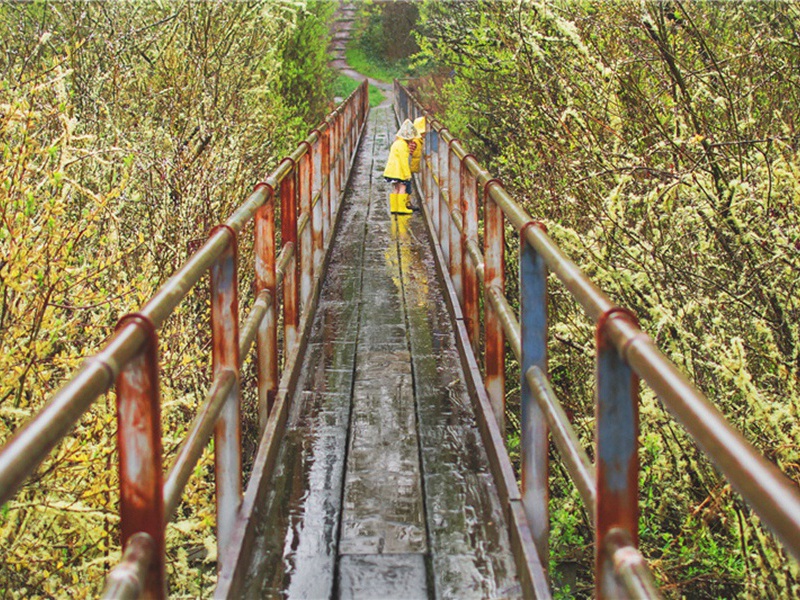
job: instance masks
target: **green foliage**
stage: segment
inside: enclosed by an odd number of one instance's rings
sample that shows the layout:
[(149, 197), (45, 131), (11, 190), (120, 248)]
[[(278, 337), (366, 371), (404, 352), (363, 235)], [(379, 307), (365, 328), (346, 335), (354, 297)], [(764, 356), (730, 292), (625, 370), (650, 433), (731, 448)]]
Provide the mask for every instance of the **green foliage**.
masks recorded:
[(363, 75), (385, 82), (407, 77), (411, 68), (410, 57), (419, 49), (412, 32), (418, 20), (418, 11), (416, 3), (390, 1), (368, 2), (361, 3), (355, 30), (351, 40), (346, 49), (346, 58), (349, 65)]
[(297, 8), (287, 4), (285, 11), (295, 19), (295, 25), (282, 40), (280, 92), (288, 107), (291, 107), (295, 124), (295, 134), (301, 136), (306, 133), (307, 123), (316, 123), (324, 118), (328, 105), (334, 78), (334, 74), (328, 67), (327, 47), (330, 39), (329, 22), (335, 9), (332, 2), (313, 0), (296, 12)]
[[(64, 2), (2, 3), (0, 9), (0, 326), (0, 442), (36, 413), (85, 357), (93, 354), (108, 337), (120, 315), (137, 310), (188, 256), (191, 241), (205, 238), (210, 228), (225, 219), (260, 179), (326, 114), (330, 85), (326, 56), (328, 4), (265, 0), (245, 3), (147, 2), (105, 3)], [(0, 565), (4, 597), (96, 597), (108, 570), (119, 558), (114, 394), (97, 402), (12, 501), (3, 506), (0, 533), (4, 561)], [(207, 294), (201, 289), (192, 293), (160, 332), (165, 463), (169, 463), (208, 386), (209, 338)], [(195, 597), (206, 594), (216, 575), (211, 454), (206, 453), (167, 534), (170, 594)], [(248, 248), (242, 248), (241, 264), (249, 265)], [(248, 268), (239, 275), (246, 289)]]
[(372, 57), (388, 63), (400, 61), (405, 61), (419, 49), (412, 32), (418, 20), (418, 9), (416, 3), (403, 1), (385, 0), (373, 2), (363, 2), (360, 7), (360, 25), (356, 44), (363, 52)]
[(355, 70), (366, 77), (385, 82), (391, 82), (395, 79), (407, 77), (407, 70), (402, 64), (394, 63), (388, 63), (376, 59), (352, 43), (347, 46), (345, 54), (347, 63)]
[[(334, 83), (334, 95), (339, 98), (344, 99), (357, 89), (361, 82), (345, 75), (339, 74)], [(377, 106), (385, 100), (385, 96), (381, 90), (370, 84), (368, 91), (370, 106), (373, 107)]]
[[(456, 2), (426, 1), (421, 7), (420, 61), (444, 77), (417, 89), (431, 89), (444, 122), (549, 230), (561, 246), (617, 303), (632, 308), (658, 345), (765, 455), (796, 481), (800, 476), (800, 392), (800, 300), (796, 291), (800, 260), (800, 161), (795, 107), (800, 99), (800, 55), (797, 51), (798, 5), (780, 2), (503, 2), (468, 0)], [(642, 545), (668, 595), (698, 597), (795, 595), (798, 591), (798, 570), (648, 390), (642, 389)], [(555, 279), (550, 293), (551, 345), (549, 350), (551, 379), (588, 448), (592, 446), (593, 329)]]

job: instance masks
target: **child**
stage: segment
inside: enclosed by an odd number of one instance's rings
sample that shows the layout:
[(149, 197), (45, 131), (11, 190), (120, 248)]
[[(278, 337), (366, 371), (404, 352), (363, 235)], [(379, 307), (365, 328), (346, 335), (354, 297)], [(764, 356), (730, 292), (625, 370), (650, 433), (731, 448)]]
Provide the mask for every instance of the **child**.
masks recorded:
[(405, 187), (411, 182), (410, 157), (417, 144), (412, 140), (418, 135), (411, 121), (406, 119), (401, 126), (391, 147), (384, 175), (385, 180), (393, 186), (390, 195), (390, 209), (392, 213), (401, 214), (409, 214), (413, 211), (407, 207), (408, 194)]
[[(424, 142), (424, 136), (426, 132), (426, 117), (422, 116), (412, 121), (416, 132), (416, 138), (413, 140), (416, 146), (411, 152), (410, 169), (412, 175), (420, 171), (421, 162)], [(412, 189), (410, 180), (406, 187), (406, 193), (409, 194), (409, 207), (413, 210), (417, 210), (418, 206), (411, 206), (410, 197)]]

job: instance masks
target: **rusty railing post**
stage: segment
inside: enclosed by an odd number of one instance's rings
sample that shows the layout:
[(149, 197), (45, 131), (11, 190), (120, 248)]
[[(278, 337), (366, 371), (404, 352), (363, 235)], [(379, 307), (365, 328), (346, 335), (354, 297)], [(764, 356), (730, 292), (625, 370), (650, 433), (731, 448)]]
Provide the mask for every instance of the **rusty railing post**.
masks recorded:
[(424, 203), (430, 215), (430, 205), (428, 200), (433, 179), (433, 167), (431, 164), (431, 154), (433, 151), (433, 147), (436, 142), (436, 133), (432, 132), (427, 138), (427, 142), (422, 148), (422, 158), (420, 166), (419, 180), (420, 188), (420, 200), (419, 198), (420, 209)]
[[(433, 227), (433, 234), (435, 239), (441, 246), (442, 242), (441, 219), (440, 215), (441, 209), (441, 176), (438, 168), (439, 166), (438, 161), (435, 156), (430, 160), (431, 174), (433, 183), (430, 193), (430, 204), (431, 214), (430, 216)], [(436, 182), (438, 178), (438, 185)]]
[(432, 206), (433, 190), (436, 186), (431, 154), (433, 150), (433, 145), (438, 142), (438, 132), (431, 132), (430, 139), (431, 146), (426, 149), (427, 155), (424, 166), (422, 192), (422, 199), (427, 207), (428, 213), (432, 215)]
[(299, 211), (301, 215), (306, 215), (307, 220), (306, 225), (300, 235), (299, 245), (300, 275), (300, 305), (302, 312), (306, 311), (309, 305), (312, 288), (314, 272), (313, 268), (312, 229), (313, 225), (311, 203), (312, 205), (312, 182), (313, 176), (311, 158), (311, 146), (305, 141), (300, 144), (306, 146), (307, 151), (300, 159), (298, 165), (298, 183)]
[[(212, 266), (210, 272), (213, 377), (217, 377), (224, 369), (235, 373), (236, 382), (225, 401), (214, 431), (217, 516), (217, 543), (219, 556), (223, 556), (227, 545), (233, 534), (235, 518), (241, 501), (242, 485), (241, 436), (239, 374), (239, 353), (237, 247), (236, 232), (226, 225), (220, 225), (212, 229), (211, 236), (220, 229), (227, 229), (230, 233), (229, 245)], [(223, 566), (219, 560), (218, 571)]]
[(121, 547), (125, 549), (130, 538), (136, 533), (143, 532), (151, 537), (153, 544), (153, 555), (144, 584), (144, 598), (166, 598), (162, 446), (158, 367), (158, 343), (156, 330), (152, 322), (141, 314), (130, 314), (120, 319), (116, 330), (126, 326), (137, 326), (147, 334), (147, 342), (137, 356), (125, 365), (116, 379), (120, 489)]
[(521, 391), (521, 470), (523, 503), (533, 539), (543, 568), (547, 570), (549, 562), (549, 485), (548, 428), (545, 415), (533, 395), (527, 376), (528, 370), (535, 365), (547, 375), (547, 334), (548, 326), (547, 303), (547, 267), (545, 261), (526, 240), (525, 234), (528, 227), (541, 225), (529, 222), (520, 232), (519, 280), (521, 333), (520, 387)]
[(323, 183), (324, 179), (322, 155), (324, 150), (323, 141), (324, 133), (317, 130), (317, 138), (312, 148), (313, 154), (312, 171), (313, 175), (312, 194), (312, 200), (316, 198), (312, 208), (312, 233), (313, 271), (316, 275), (321, 271), (324, 258), (324, 214), (323, 210), (324, 204), (322, 193)]
[[(449, 208), (451, 203), (450, 194), (448, 154), (448, 148), (447, 144), (439, 144), (437, 139), (436, 153), (437, 165), (437, 175), (439, 179), (440, 196), (439, 209), (439, 240), (443, 251), (445, 263), (449, 265), (451, 253), (450, 249), (452, 221)], [(426, 116), (426, 126), (428, 119)]]
[(334, 122), (334, 171), (335, 175), (334, 179), (333, 210), (333, 215), (337, 215), (341, 197), (341, 186), (342, 172), (344, 167), (342, 157), (342, 123), (341, 112), (336, 111)]
[(596, 595), (599, 599), (620, 597), (626, 593), (615, 576), (613, 563), (606, 550), (607, 536), (611, 530), (617, 528), (627, 533), (634, 547), (638, 547), (638, 473), (639, 469), (638, 448), (638, 378), (624, 361), (607, 336), (606, 327), (610, 319), (627, 319), (636, 324), (636, 318), (626, 309), (612, 308), (604, 313), (598, 320), (596, 334), (596, 367), (597, 473), (596, 542), (595, 548), (596, 566)]
[[(452, 221), (449, 229), (451, 254), (449, 268), (450, 275), (457, 298), (462, 306), (464, 301), (462, 270), (463, 255), (461, 244), (461, 233)], [(461, 179), (459, 175), (459, 159), (451, 147), (451, 143), (446, 143), (446, 150), (448, 157), (447, 165), (449, 185), (450, 215), (456, 212), (463, 217), (463, 212), (460, 207), (461, 199)]]
[(258, 328), (257, 335), (257, 360), (258, 414), (260, 431), (263, 432), (278, 388), (278, 374), (277, 299), (275, 236), (275, 196), (273, 188), (267, 184), (258, 184), (269, 187), (266, 201), (255, 213), (254, 224), (255, 272), (256, 296), (264, 290), (270, 295), (270, 301), (266, 313)]
[(478, 243), (477, 182), (465, 163), (469, 155), (461, 160), (461, 195), (460, 202), (463, 219), (463, 230), (460, 241), (462, 257), (463, 305), (462, 310), (469, 339), (475, 356), (479, 357), (480, 335), (479, 300), (479, 284), (476, 266), (473, 262), (468, 251), (469, 242)]
[(326, 126), (323, 131), (323, 135), (321, 141), (321, 169), (322, 187), (320, 201), (322, 205), (323, 217), (323, 245), (326, 246), (330, 243), (330, 239), (332, 225), (331, 178), (331, 145), (330, 141), (332, 124), (326, 120)]
[(281, 206), (281, 243), (284, 248), (289, 244), (293, 245), (294, 252), (283, 279), (284, 353), (285, 358), (291, 356), (296, 347), (299, 324), (299, 299), (297, 247), (297, 204), (296, 187), (297, 168), (291, 158), (283, 159), (293, 162), (290, 172), (282, 181), (280, 186)]
[(492, 199), (489, 194), (489, 190), (492, 185), (500, 185), (498, 180), (492, 179), (484, 185), (484, 234), (485, 290), (484, 294), (485, 328), (485, 350), (484, 357), (486, 389), (492, 405), (499, 430), (505, 436), (505, 336), (500, 318), (488, 297), (489, 290), (494, 287), (505, 297), (504, 249), (505, 245), (503, 212)]

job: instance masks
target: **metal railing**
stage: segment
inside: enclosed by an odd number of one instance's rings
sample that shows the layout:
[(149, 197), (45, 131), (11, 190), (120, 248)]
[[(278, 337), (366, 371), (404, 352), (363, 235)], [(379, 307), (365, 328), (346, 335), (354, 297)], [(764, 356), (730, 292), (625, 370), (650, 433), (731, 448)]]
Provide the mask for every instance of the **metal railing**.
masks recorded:
[[(756, 450), (660, 351), (640, 328), (633, 313), (615, 305), (554, 243), (543, 224), (533, 219), (476, 160), (402, 85), (395, 81), (395, 109), (400, 120), (426, 115), (429, 128), (420, 181), (431, 231), (440, 249), (442, 272), (449, 277), (454, 297), (451, 308), (463, 320), (470, 345), (477, 356), (484, 355), (482, 377), (500, 433), (503, 429), (505, 393), (504, 349), (506, 341), (521, 365), (522, 501), (540, 564), (546, 569), (549, 557), (548, 468), (548, 441), (551, 436), (595, 526), (596, 595), (601, 598), (660, 596), (638, 547), (638, 381), (644, 381), (762, 520), (767, 524), (794, 557), (800, 560), (800, 495), (794, 483)], [(591, 463), (549, 383), (547, 367), (547, 273), (554, 273), (596, 327), (596, 466)], [(519, 233), (519, 316), (513, 309), (505, 294), (504, 237), (506, 222)], [(479, 205), (483, 201), (483, 229), (479, 237)]]
[[(283, 323), (283, 373), (294, 369), (299, 324), (314, 308), (329, 241), (336, 224), (342, 194), (369, 111), (366, 81), (254, 189), (243, 205), (224, 223), (214, 228), (205, 242), (138, 312), (121, 317), (115, 335), (99, 353), (85, 360), (74, 376), (50, 400), (44, 408), (0, 449), (0, 505), (8, 501), (39, 464), (100, 396), (116, 384), (117, 399), (122, 562), (110, 572), (104, 594), (107, 598), (164, 597), (166, 593), (164, 531), (180, 502), (181, 494), (213, 432), (215, 449), (217, 536), (221, 568), (225, 548), (236, 534), (237, 516), (242, 500), (242, 460), (239, 368), (255, 342), (257, 354), (258, 410), (261, 429), (265, 430), (279, 383), (278, 323)], [(163, 474), (159, 392), (158, 329), (206, 273), (210, 272), (213, 382), (167, 475)], [(238, 236), (249, 222), (254, 220), (255, 278), (255, 301), (240, 332), (237, 269)], [(276, 253), (276, 196), (280, 202), (280, 250)]]

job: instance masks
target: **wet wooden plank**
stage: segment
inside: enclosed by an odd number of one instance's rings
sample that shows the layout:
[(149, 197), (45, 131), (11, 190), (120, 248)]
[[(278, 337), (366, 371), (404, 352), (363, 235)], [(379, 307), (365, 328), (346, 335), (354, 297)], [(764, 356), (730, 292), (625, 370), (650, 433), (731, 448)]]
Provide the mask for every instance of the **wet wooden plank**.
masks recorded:
[(424, 554), (393, 554), (392, 555), (346, 556), (342, 558), (340, 569), (339, 598), (343, 600), (428, 600)]
[(371, 188), (368, 200), (370, 208), (366, 229), (359, 328), (350, 435), (344, 492), (341, 538), (339, 548), (340, 555), (358, 554), (421, 553), (427, 552), (427, 542), (411, 363), (406, 332), (398, 249), (385, 202), (387, 192), (386, 183)]

